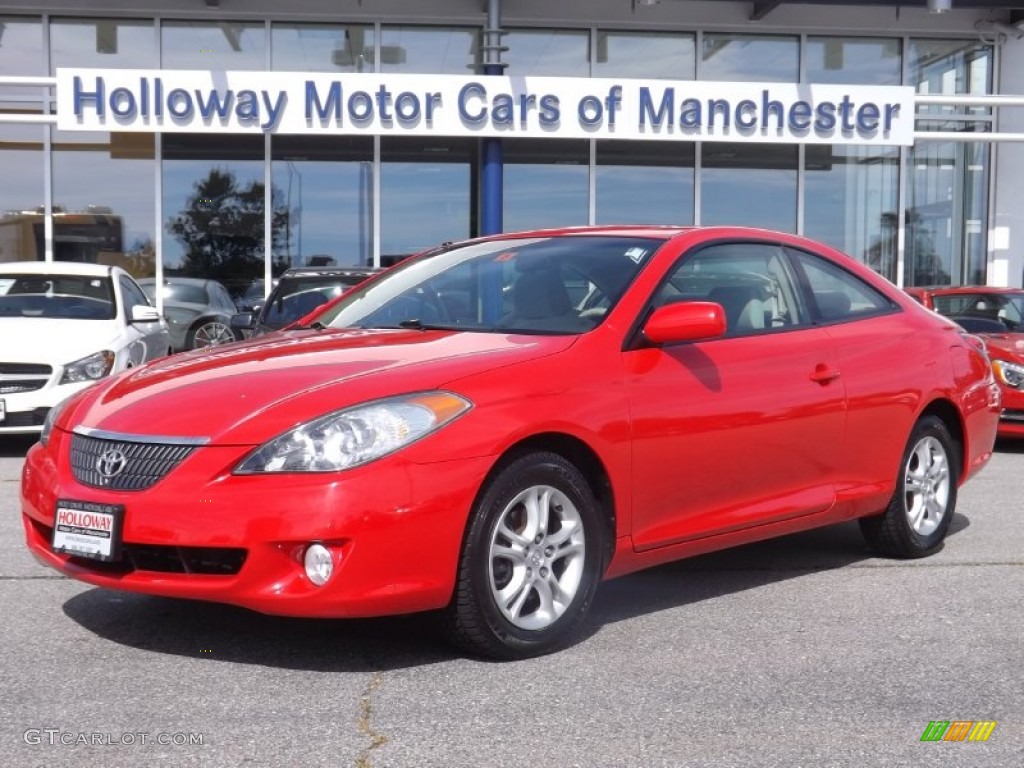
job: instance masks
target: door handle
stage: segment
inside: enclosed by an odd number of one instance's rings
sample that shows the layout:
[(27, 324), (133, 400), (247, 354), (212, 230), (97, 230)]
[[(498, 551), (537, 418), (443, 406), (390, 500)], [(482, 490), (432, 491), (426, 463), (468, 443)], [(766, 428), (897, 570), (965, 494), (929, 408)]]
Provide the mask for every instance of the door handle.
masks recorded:
[(823, 363), (818, 363), (810, 376), (811, 380), (823, 385), (825, 385), (839, 378), (841, 374), (840, 371)]

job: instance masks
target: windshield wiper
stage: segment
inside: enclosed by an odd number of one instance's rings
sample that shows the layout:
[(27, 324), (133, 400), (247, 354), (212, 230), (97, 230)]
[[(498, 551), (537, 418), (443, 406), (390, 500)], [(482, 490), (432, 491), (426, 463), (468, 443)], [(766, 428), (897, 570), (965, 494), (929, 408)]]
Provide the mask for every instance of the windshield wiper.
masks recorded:
[(417, 318), (411, 318), (400, 321), (396, 326), (404, 329), (427, 330), (454, 330), (450, 325), (442, 325), (426, 323)]

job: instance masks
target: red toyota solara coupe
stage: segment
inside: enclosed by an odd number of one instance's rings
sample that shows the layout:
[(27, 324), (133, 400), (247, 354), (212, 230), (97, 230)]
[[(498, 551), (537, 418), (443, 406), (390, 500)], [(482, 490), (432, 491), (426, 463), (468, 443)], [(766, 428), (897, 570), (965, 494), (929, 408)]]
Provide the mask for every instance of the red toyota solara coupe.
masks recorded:
[(869, 543), (897, 558), (925, 556), (940, 547), (954, 514), (958, 486), (988, 462), (1001, 404), (988, 359), (960, 327), (921, 306), (865, 267), (830, 248), (796, 236), (748, 228), (605, 227), (519, 233), (444, 245), (373, 277), (308, 324), (255, 339), (165, 358), (96, 384), (53, 409), (24, 466), (21, 497), (28, 547), (41, 561), (74, 578), (102, 587), (236, 604), (270, 614), (316, 617), (353, 617), (435, 610), (454, 640), (471, 653), (522, 659), (569, 643), (589, 610), (600, 580), (684, 557), (859, 517)]

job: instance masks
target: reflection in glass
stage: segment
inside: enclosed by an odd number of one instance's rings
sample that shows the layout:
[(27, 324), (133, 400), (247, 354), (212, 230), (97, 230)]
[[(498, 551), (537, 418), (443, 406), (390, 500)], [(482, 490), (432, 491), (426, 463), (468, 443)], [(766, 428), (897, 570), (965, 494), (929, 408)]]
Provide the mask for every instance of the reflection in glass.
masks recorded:
[(198, 21), (168, 21), (161, 22), (161, 35), (162, 67), (167, 69), (236, 70), (265, 70), (265, 29), (263, 24), (234, 21), (204, 22)]
[(702, 148), (701, 201), (700, 224), (708, 225), (715, 224), (747, 225), (796, 232), (797, 147), (793, 145), (779, 145), (769, 144), (749, 145), (730, 143), (706, 142)]
[(275, 136), (272, 143), (274, 208), (285, 211), (284, 236), (275, 243), (272, 263), (275, 275), (292, 266), (347, 266), (372, 264), (373, 141), (371, 137), (331, 137)]
[(810, 36), (805, 47), (806, 82), (815, 83), (893, 85), (900, 85), (902, 73), (900, 49), (900, 40), (893, 38), (864, 38), (818, 37)]
[(151, 68), (157, 66), (154, 26), (152, 21), (98, 18), (94, 19), (54, 19), (50, 21), (51, 71), (55, 73), (57, 67), (101, 68)]
[(898, 223), (897, 204), (899, 157), (898, 148), (818, 145), (808, 145), (805, 156), (804, 217), (804, 235), (823, 241), (865, 263), (890, 280), (896, 281)]
[(24, 260), (41, 260), (45, 259), (44, 204), (44, 186), (43, 142), (47, 127), (41, 126), (6, 124), (0, 123), (0, 185), (0, 262)]
[[(163, 139), (162, 192), (164, 222), (163, 265), (165, 274), (219, 280), (236, 296), (253, 280), (265, 276), (264, 223), (263, 138), (259, 136), (229, 136), (185, 134), (166, 134)], [(275, 249), (283, 242), (287, 215), (282, 206), (274, 209), (272, 227)]]
[(781, 82), (798, 82), (799, 72), (799, 39), (794, 36), (769, 36), (741, 34), (704, 33), (699, 79), (706, 81)]
[(154, 181), (155, 175), (153, 135), (144, 133), (95, 133), (53, 131), (53, 157), (54, 259), (109, 264), (123, 267), (138, 279), (155, 275), (155, 258)]
[[(0, 16), (0, 30), (2, 37), (0, 48), (0, 74), (7, 76), (46, 76), (42, 26), (41, 19), (25, 17)], [(0, 86), (0, 99), (41, 101), (44, 91), (40, 87)]]
[(381, 72), (409, 72), (439, 74), (469, 74), (478, 70), (478, 42), (479, 30), (470, 28), (425, 27), (384, 25), (381, 30), (381, 43), (379, 55)]
[(381, 141), (381, 266), (388, 266), (403, 257), (450, 240), (464, 239), (470, 235), (474, 195), (471, 188), (472, 170), (476, 161), (476, 141), (471, 139), (384, 137)]
[(520, 30), (510, 30), (503, 38), (503, 42), (509, 49), (504, 55), (504, 59), (509, 65), (506, 70), (507, 75), (525, 76), (586, 77), (590, 75), (589, 54), (589, 33), (584, 30)]
[(627, 224), (640, 223), (689, 225), (693, 223), (694, 205), (694, 144), (687, 142), (661, 142), (597, 141), (596, 190), (596, 224)]
[(374, 72), (374, 31), (372, 27), (360, 25), (326, 25), (273, 23), (271, 30), (271, 69), (278, 71), (340, 72)]
[(659, 78), (679, 80), (693, 80), (695, 76), (695, 35), (686, 33), (669, 34), (613, 31), (599, 31), (597, 37), (597, 47), (593, 69), (593, 77), (640, 78)]
[(582, 225), (588, 224), (589, 215), (589, 145), (587, 140), (546, 140), (512, 139), (504, 142), (504, 230), (510, 232), (537, 228)]

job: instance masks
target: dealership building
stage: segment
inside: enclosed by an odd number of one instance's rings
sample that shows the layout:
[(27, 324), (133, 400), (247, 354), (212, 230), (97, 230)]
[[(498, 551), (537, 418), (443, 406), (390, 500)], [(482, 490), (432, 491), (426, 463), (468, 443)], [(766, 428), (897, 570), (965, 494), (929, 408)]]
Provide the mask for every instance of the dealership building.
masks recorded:
[(442, 242), (504, 231), (592, 224), (741, 224), (793, 232), (830, 243), (902, 286), (977, 283), (1021, 287), (1024, 274), (1024, 0), (914, 0), (904, 3), (693, 0), (234, 0), (69, 0), (28, 4), (0, 2), (0, 261), (59, 259), (120, 264), (139, 277), (184, 275), (219, 279), (235, 293), (264, 288), (288, 266), (379, 265)]

